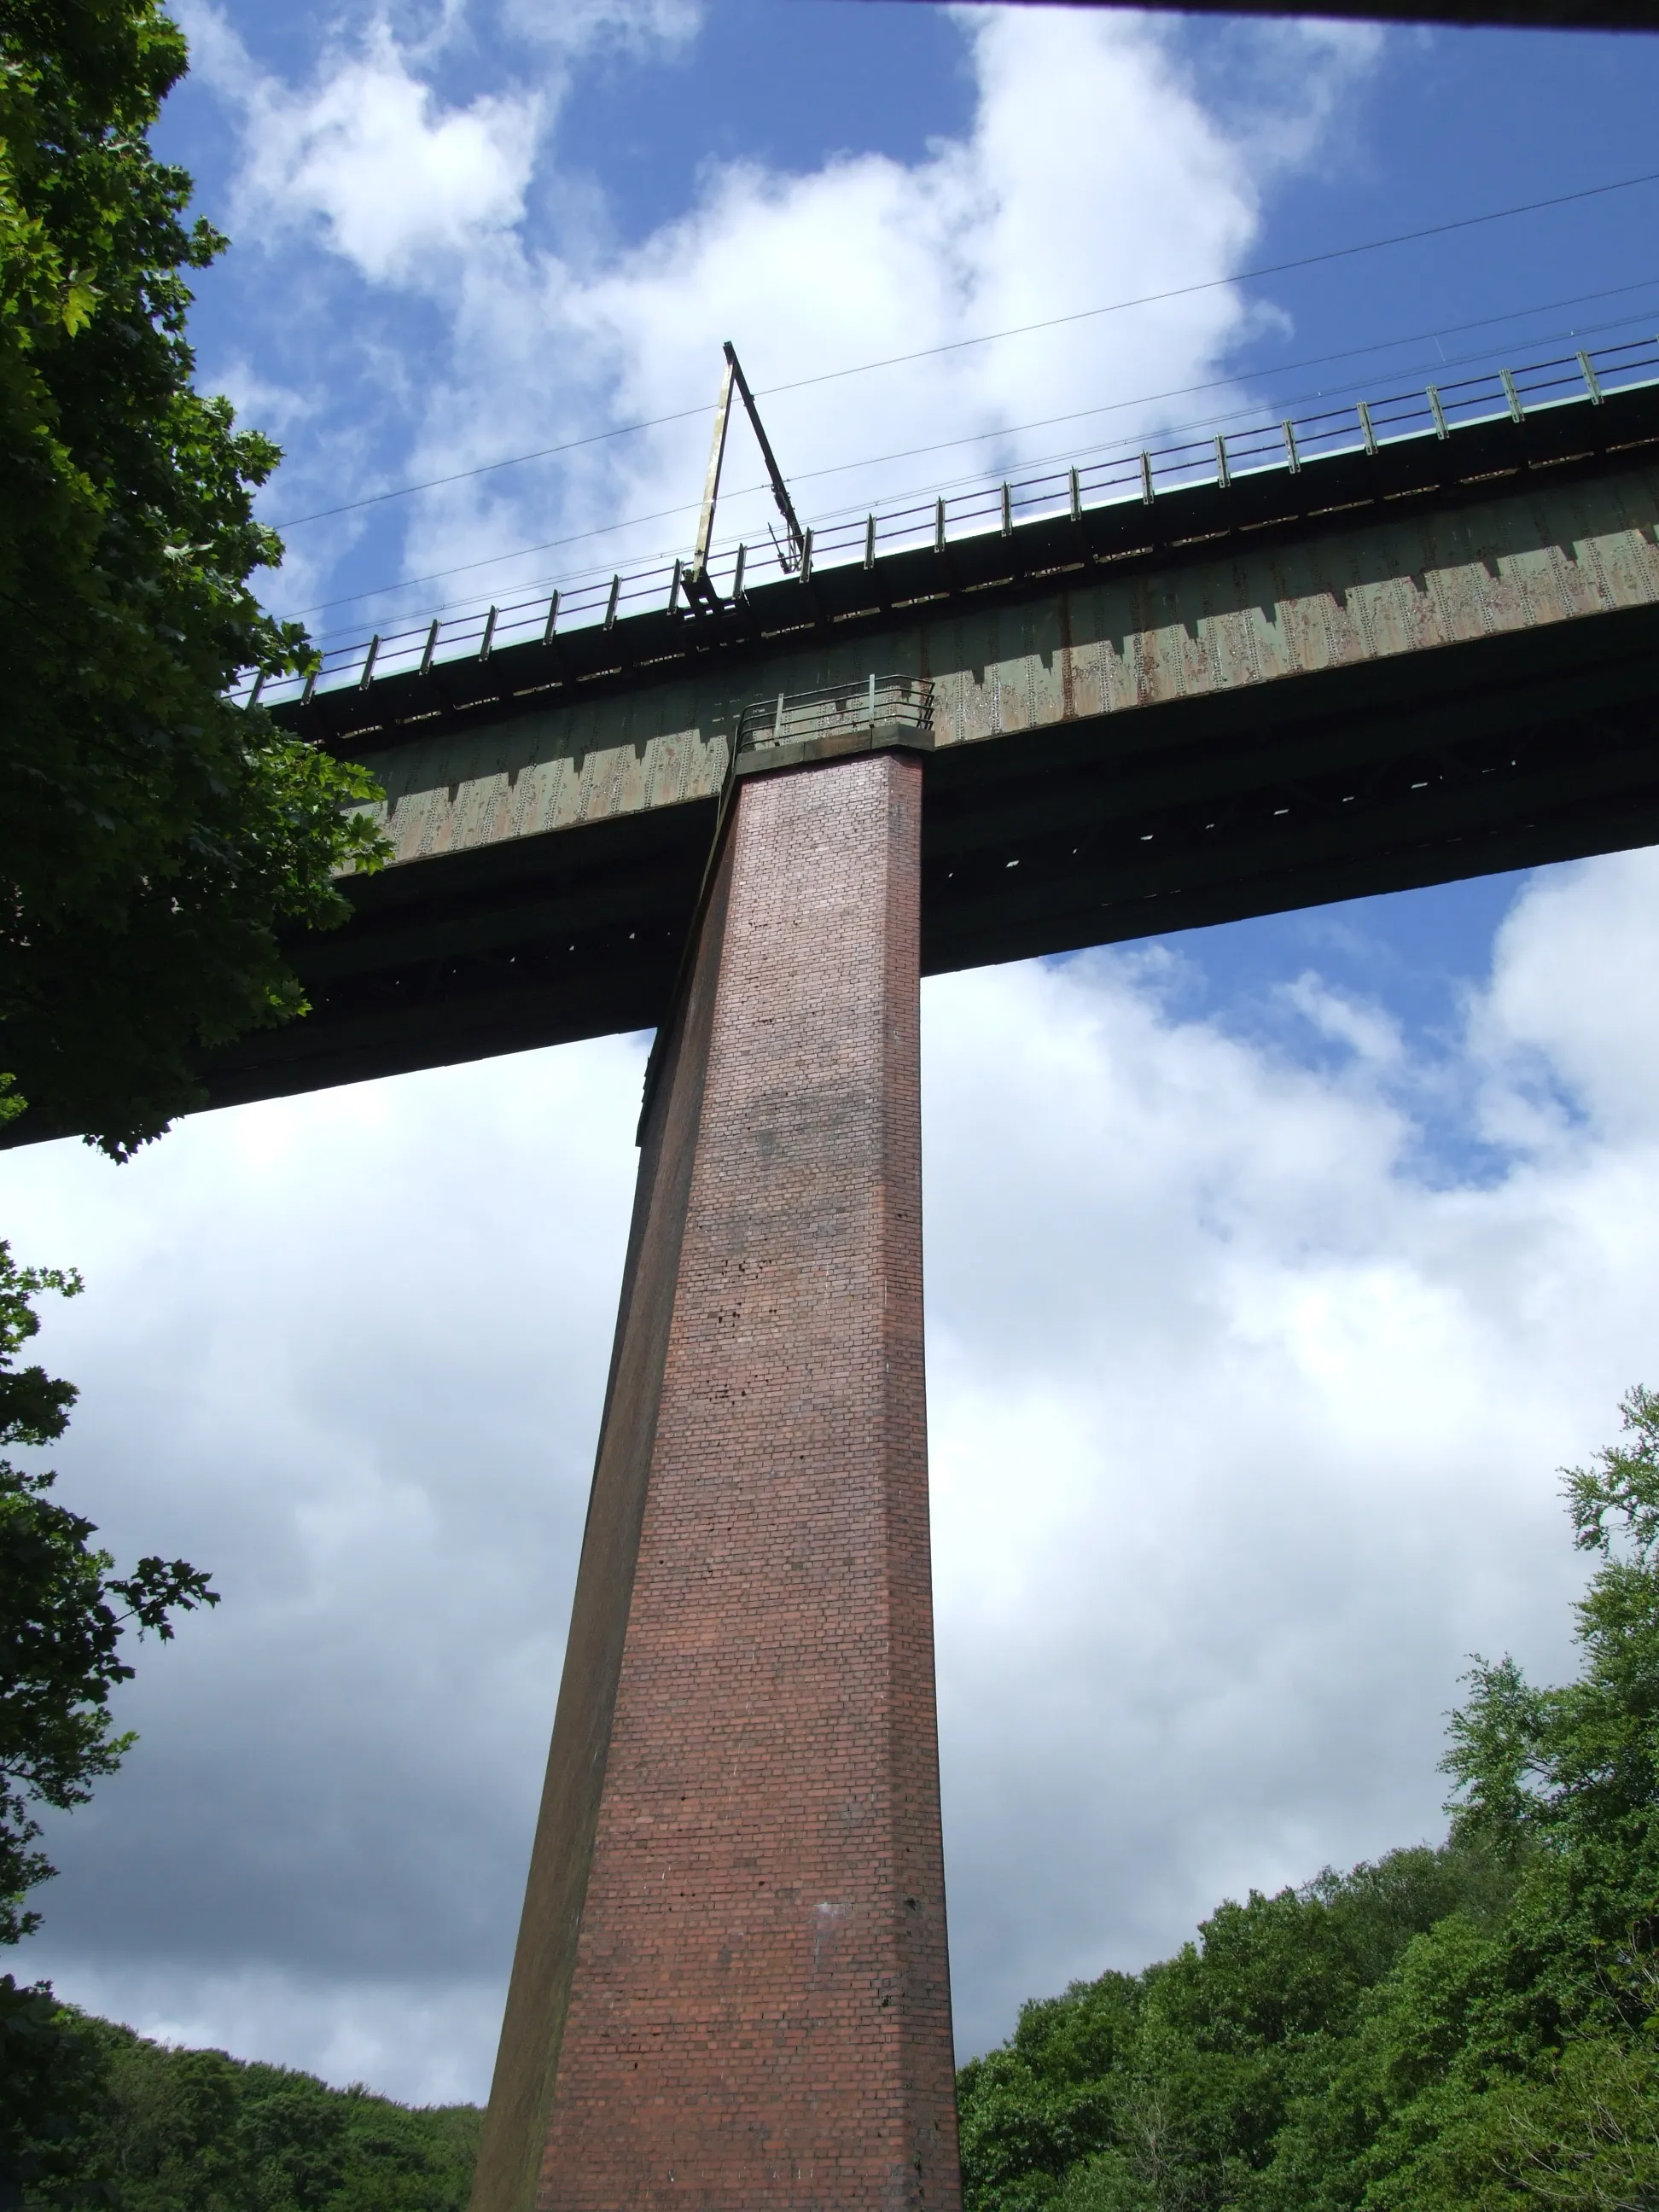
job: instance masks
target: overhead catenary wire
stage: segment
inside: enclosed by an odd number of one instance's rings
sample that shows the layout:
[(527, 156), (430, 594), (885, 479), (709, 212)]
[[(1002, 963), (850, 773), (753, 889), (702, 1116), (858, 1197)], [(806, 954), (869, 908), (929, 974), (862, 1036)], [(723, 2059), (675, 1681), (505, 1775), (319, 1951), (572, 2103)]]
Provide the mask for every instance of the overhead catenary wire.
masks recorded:
[[(396, 584), (373, 588), (283, 617), (290, 620), (393, 593), (558, 548), (564, 544), (607, 536), (653, 521), (696, 512), (695, 500), (675, 508), (593, 528), (572, 538), (523, 547)], [(1023, 456), (1015, 465), (1023, 470), (1039, 469), (1058, 459), (1082, 461), (1135, 450), (1139, 441), (1133, 435), (1067, 447), (1058, 453)], [(1234, 408), (1164, 425), (1162, 434), (1176, 438), (1194, 431), (1210, 431), (1255, 417), (1261, 406), (1247, 399)], [(890, 491), (881, 502), (884, 509), (908, 500), (985, 482), (986, 470), (975, 469)], [(1492, 349), (1483, 348), (1398, 366), (1390, 374), (1413, 375), (1491, 359)], [(1565, 331), (1535, 333), (1529, 343), (1548, 343), (1627, 328), (1642, 319), (1631, 315)], [(609, 575), (613, 564), (609, 556), (602, 563), (580, 570), (562, 569), (536, 579), (520, 580), (510, 588), (526, 591), (550, 581), (574, 585), (586, 578)], [(1294, 407), (1363, 389), (1366, 380), (1356, 376), (1340, 384), (1282, 396), (1279, 404)], [(819, 528), (865, 511), (864, 499), (819, 512)], [(488, 590), (444, 602), (438, 611), (444, 612), (486, 603)], [(674, 547), (660, 546), (631, 556), (632, 562), (665, 561), (672, 556)], [(979, 433), (950, 442), (959, 445), (984, 443), (997, 434)], [(355, 623), (321, 633), (325, 639), (357, 632)], [(840, 465), (817, 473), (833, 474), (845, 469), (879, 465), (870, 461)], [(1190, 392), (1224, 388), (1238, 380), (1223, 379), (1215, 385), (1186, 387)], [(752, 485), (729, 495), (733, 500), (765, 491), (765, 485)], [(736, 538), (727, 536), (720, 544), (728, 552)], [(1146, 404), (1149, 401), (1127, 401), (1113, 405)]]
[[(1013, 439), (1032, 431), (1236, 386), (1246, 380), (1240, 375), (1231, 375), (991, 430), (973, 431), (957, 438), (796, 472), (793, 480), (800, 483), (1003, 439)], [(478, 570), (616, 534), (697, 511), (695, 499), (672, 507), (459, 563), (441, 571), (428, 573), (288, 611), (284, 619), (298, 619), (473, 573)], [(1364, 357), (1376, 353), (1486, 328), (1499, 324), (1658, 286), (1659, 275), (1627, 284), (1509, 311), (1500, 314), (1279, 364), (1251, 373), (1257, 377), (1273, 377)], [(1169, 426), (1171, 435), (1189, 429), (1204, 428), (1256, 411), (1249, 401), (1226, 414)], [(1427, 366), (1458, 365), (1483, 357), (1489, 349), (1479, 349)], [(1583, 333), (1571, 330), (1538, 333), (1528, 343), (1553, 343)], [(763, 482), (727, 493), (728, 501), (755, 495), (769, 489)], [(1620, 327), (1636, 318), (1629, 315), (1589, 326), (1589, 333)], [(1107, 441), (1074, 450), (1080, 455), (1111, 449), (1121, 441)], [(1328, 395), (1324, 390), (1291, 395), (1283, 404), (1294, 404)], [(910, 487), (889, 495), (901, 499), (939, 485)], [(1358, 379), (1328, 388), (1333, 392), (1350, 390)], [(1044, 456), (1018, 463), (1019, 466), (1042, 465)], [(965, 477), (948, 480), (943, 489), (971, 479)], [(648, 557), (666, 557), (672, 549), (659, 549)], [(842, 510), (836, 509), (824, 515), (826, 520), (837, 519)], [(1413, 373), (1401, 364), (1398, 374)], [(465, 599), (451, 603), (459, 605), (471, 603)]]
[[(1425, 418), (1432, 417), (1430, 434), (1444, 436), (1453, 415), (1462, 425), (1470, 409), (1488, 408), (1481, 421), (1502, 420), (1505, 399), (1510, 418), (1587, 391), (1592, 402), (1637, 377), (1650, 392), (1659, 388), (1659, 356), (1652, 336), (1642, 336), (1588, 352), (1583, 349), (1546, 361), (1517, 359), (1514, 374), (1492, 368), (1455, 381), (1370, 398), (1369, 414), (1364, 402), (1324, 409), (1291, 422), (1261, 422), (1230, 434), (1231, 455), (1208, 437), (1133, 453), (1089, 464), (1083, 474), (1092, 481), (1091, 499), (1131, 496), (1122, 487), (1138, 483), (1143, 500), (1160, 476), (1158, 488), (1211, 480), (1212, 444), (1219, 482), (1228, 482), (1225, 462), (1253, 471), (1263, 465), (1297, 466), (1297, 432), (1306, 435), (1304, 459), (1328, 450), (1334, 438), (1357, 453), (1352, 419), (1357, 415), (1367, 453), (1378, 451), (1372, 423), (1385, 439), (1425, 434)], [(493, 600), (487, 617), (455, 617), (441, 627), (459, 633), (445, 659), (485, 653), (498, 621), (510, 635), (529, 625), (550, 638), (556, 612), (589, 616), (604, 602), (607, 632), (617, 611), (618, 600), (650, 600), (667, 586), (668, 568), (635, 566), (627, 577), (613, 573), (605, 583), (496, 605)], [(399, 661), (423, 641), (422, 674), (440, 625), (422, 621), (417, 629), (328, 650), (322, 664), (333, 677), (347, 671), (350, 683), (362, 684), (365, 669), (375, 669), (375, 647), (388, 644)], [(884, 505), (884, 532), (912, 545), (943, 540), (945, 500), (931, 498), (902, 508)], [(1013, 486), (1015, 507), (1066, 501), (1066, 472), (1027, 477)], [(834, 568), (842, 565), (834, 556), (854, 545), (868, 558), (868, 518), (860, 512), (851, 525), (828, 525), (823, 534)], [(984, 520), (1000, 499), (1006, 524), (1009, 504), (1007, 479), (999, 487), (979, 477), (957, 519)], [(1069, 471), (1071, 513), (1078, 516), (1079, 471), (1075, 461)], [(741, 591), (744, 561), (738, 547), (732, 592)], [(303, 696), (310, 698), (315, 673), (305, 678)], [(1443, 352), (1437, 369), (1453, 367)], [(1497, 394), (1497, 416), (1489, 410)]]
[[(1421, 344), (1509, 321), (1659, 286), (1659, 274), (1643, 280), (1489, 317), (1291, 362), (1165, 390), (1157, 393), (1104, 403), (989, 431), (978, 431), (925, 445), (795, 472), (794, 481), (804, 483), (836, 474), (951, 450), (962, 446), (1020, 437), (1032, 431), (1237, 386), (1249, 376), (1268, 377), (1289, 374), (1405, 346)], [(1535, 343), (1550, 343), (1575, 334), (1571, 331), (1540, 334)], [(748, 486), (727, 497), (740, 498), (766, 487)], [(1614, 326), (1631, 318), (1618, 318), (1613, 324), (1594, 325), (1597, 329)], [(1321, 393), (1295, 395), (1295, 404)], [(1440, 365), (1449, 366), (1454, 362), (1443, 355)], [(1458, 361), (1477, 357), (1460, 355)]]
[[(1182, 298), (1455, 233), (1659, 182), (1659, 170), (1352, 244), (1042, 319), (858, 363), (764, 387), (754, 396), (763, 398)], [(474, 465), (436, 478), (390, 489), (270, 526), (281, 532), (586, 447), (713, 413), (708, 404), (592, 433), (534, 451)]]

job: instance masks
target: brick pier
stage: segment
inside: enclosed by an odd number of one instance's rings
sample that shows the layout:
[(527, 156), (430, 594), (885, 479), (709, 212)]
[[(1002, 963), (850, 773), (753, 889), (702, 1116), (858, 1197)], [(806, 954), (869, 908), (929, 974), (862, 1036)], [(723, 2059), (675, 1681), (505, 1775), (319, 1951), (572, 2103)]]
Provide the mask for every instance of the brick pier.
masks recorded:
[(936, 1753), (923, 1365), (918, 1055), (920, 762), (889, 751), (743, 781), (647, 1119), (615, 1352), (547, 1779), (473, 2203), (474, 2212), (956, 2212), (959, 2203)]

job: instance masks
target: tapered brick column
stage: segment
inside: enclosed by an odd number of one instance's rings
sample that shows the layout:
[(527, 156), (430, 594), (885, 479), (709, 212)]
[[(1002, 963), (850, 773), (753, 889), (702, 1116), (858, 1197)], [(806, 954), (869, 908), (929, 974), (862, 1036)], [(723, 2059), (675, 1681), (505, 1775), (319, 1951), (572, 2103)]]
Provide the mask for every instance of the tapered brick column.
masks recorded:
[(933, 1692), (921, 1305), (918, 1061), (919, 762), (890, 752), (807, 767), (743, 783), (647, 1126), (618, 1332), (544, 1797), (473, 2203), (476, 2212), (609, 2212), (669, 2204), (705, 2212), (956, 2211), (958, 2192)]

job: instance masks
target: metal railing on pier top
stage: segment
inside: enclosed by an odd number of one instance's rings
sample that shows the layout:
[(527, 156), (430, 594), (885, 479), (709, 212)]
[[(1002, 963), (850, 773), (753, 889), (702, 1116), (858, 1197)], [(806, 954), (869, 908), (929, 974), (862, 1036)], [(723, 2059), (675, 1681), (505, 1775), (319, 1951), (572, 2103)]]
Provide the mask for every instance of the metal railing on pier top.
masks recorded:
[(872, 672), (866, 677), (807, 691), (784, 693), (745, 705), (739, 716), (736, 750), (762, 751), (800, 742), (814, 742), (878, 728), (910, 728), (925, 737), (932, 726), (933, 686), (929, 679), (906, 674), (879, 675)]
[[(1311, 460), (1423, 437), (1446, 438), (1458, 425), (1509, 417), (1517, 422), (1545, 408), (1601, 402), (1604, 393), (1659, 381), (1659, 340), (1641, 339), (1276, 421), (999, 482), (992, 479), (958, 493), (884, 507), (806, 531), (805, 571), (860, 564), (870, 568), (884, 554), (998, 531), (1039, 518), (1141, 501), (1186, 485), (1228, 483), (1263, 471), (1296, 471)], [(438, 617), (327, 649), (310, 677), (240, 682), (232, 696), (270, 703), (355, 686), (367, 690), (380, 678), (453, 661), (485, 659), (504, 645), (595, 627), (611, 628), (628, 615), (656, 607), (692, 617), (684, 596), (678, 560), (630, 569), (452, 617)], [(739, 598), (749, 587), (787, 574), (775, 546), (730, 545), (711, 557), (710, 576), (722, 599)]]

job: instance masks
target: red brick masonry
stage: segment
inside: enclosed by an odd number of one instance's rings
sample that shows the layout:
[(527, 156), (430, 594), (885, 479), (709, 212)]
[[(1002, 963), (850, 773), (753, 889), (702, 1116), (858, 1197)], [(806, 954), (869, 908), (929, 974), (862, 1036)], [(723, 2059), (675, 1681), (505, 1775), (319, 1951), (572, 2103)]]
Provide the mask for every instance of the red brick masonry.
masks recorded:
[(918, 1047), (919, 762), (891, 753), (815, 766), (744, 783), (647, 1132), (617, 1341), (544, 1802), (474, 2203), (475, 2212), (600, 2212), (672, 2205), (692, 2212), (956, 2212), (959, 2199), (936, 1753), (922, 1339)]

